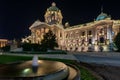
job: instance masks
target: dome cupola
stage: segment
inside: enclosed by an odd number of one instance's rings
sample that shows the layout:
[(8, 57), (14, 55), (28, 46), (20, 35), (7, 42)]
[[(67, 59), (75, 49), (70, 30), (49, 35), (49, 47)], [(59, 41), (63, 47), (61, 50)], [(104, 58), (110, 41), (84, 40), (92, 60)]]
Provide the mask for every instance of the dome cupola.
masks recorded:
[(97, 16), (96, 21), (103, 20), (111, 17), (109, 16), (105, 13), (102, 12)]
[(103, 7), (101, 5), (101, 13), (97, 16), (96, 21), (108, 19), (111, 19), (110, 15), (108, 15), (105, 13), (103, 13)]
[(52, 7), (47, 8), (47, 10), (44, 16), (45, 18), (45, 22), (51, 25), (54, 24), (62, 24), (62, 19), (63, 19), (61, 11), (57, 6), (56, 8), (56, 3), (54, 1), (51, 6)]

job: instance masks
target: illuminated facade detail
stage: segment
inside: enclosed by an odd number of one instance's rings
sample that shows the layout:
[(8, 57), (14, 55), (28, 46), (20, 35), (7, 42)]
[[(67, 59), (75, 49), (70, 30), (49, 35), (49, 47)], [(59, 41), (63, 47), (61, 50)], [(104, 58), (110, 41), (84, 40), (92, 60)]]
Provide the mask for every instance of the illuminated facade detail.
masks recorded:
[(0, 48), (6, 46), (8, 44), (8, 40), (6, 39), (0, 39)]
[(25, 38), (24, 40), (28, 40), (28, 42), (31, 41), (33, 43), (39, 43), (40, 45), (42, 38), (43, 40), (43, 36), (48, 30), (52, 30), (53, 32), (57, 37), (58, 38), (56, 38), (59, 45), (59, 49), (71, 51), (84, 51), (82, 52), (91, 51), (100, 51), (102, 49), (104, 51), (110, 51), (114, 49), (114, 48), (111, 44), (113, 43), (113, 39), (114, 39), (118, 32), (120, 32), (120, 20), (112, 20), (110, 16), (109, 16), (105, 13), (101, 12), (100, 15), (98, 15), (95, 21), (83, 24), (78, 25), (70, 26), (68, 22), (65, 23), (65, 27), (63, 24), (62, 26), (62, 15), (61, 11), (57, 8), (55, 3), (52, 3), (52, 6), (48, 8), (46, 12), (44, 18), (45, 16), (45, 22), (42, 22), (38, 20), (33, 23), (30, 27), (29, 29), (31, 30), (31, 35)]

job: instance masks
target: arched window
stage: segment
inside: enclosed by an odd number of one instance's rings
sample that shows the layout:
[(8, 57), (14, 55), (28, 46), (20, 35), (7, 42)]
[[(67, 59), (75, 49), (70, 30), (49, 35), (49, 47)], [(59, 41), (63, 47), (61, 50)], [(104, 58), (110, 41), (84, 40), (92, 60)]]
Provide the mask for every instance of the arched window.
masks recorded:
[(100, 43), (104, 43), (104, 38), (102, 37), (100, 37)]
[(62, 37), (62, 33), (60, 31), (60, 37)]
[(90, 31), (89, 30), (88, 35), (92, 35), (92, 31)]
[(85, 32), (82, 32), (82, 36), (86, 35), (85, 34)]
[(92, 39), (89, 39), (89, 44), (92, 44)]

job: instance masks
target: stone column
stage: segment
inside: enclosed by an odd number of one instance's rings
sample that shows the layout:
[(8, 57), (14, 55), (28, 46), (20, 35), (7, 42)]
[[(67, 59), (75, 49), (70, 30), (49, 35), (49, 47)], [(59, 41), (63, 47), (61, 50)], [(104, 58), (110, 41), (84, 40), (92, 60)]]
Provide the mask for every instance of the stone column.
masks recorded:
[(104, 32), (105, 31), (104, 33), (105, 35), (105, 46), (107, 43), (107, 26), (106, 24)]
[(109, 43), (110, 41), (109, 47), (110, 51), (113, 51), (113, 47), (112, 34), (112, 25), (109, 25)]
[(95, 29), (94, 28), (90, 30), (92, 31), (91, 35), (92, 33), (92, 44), (95, 44)]
[(44, 36), (43, 29), (43, 28), (40, 29), (41, 35), (41, 39), (43, 39), (43, 34)]
[(47, 28), (43, 28), (44, 30), (44, 35), (46, 33), (45, 30)]
[(35, 43), (35, 31), (33, 30), (31, 30), (31, 38), (32, 36), (31, 42), (34, 43)]
[(95, 41), (97, 40), (97, 29), (95, 27), (94, 31)]
[(109, 35), (110, 43), (114, 42), (112, 40), (112, 26), (110, 24), (109, 31)]
[(36, 38), (37, 34), (36, 36), (36, 30), (34, 30), (34, 38), (33, 36), (34, 40), (35, 44), (36, 42)]
[(87, 30), (85, 30), (85, 40), (86, 42), (88, 37), (87, 34)]

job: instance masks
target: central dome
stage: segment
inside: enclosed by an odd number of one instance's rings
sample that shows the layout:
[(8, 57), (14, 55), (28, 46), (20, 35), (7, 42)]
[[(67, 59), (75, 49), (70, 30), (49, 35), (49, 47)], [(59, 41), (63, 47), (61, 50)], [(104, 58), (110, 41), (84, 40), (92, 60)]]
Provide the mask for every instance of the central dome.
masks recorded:
[(50, 25), (57, 24), (62, 24), (62, 18), (63, 20), (62, 14), (60, 9), (56, 7), (56, 3), (54, 2), (53, 2), (51, 7), (47, 8), (47, 10), (44, 16), (45, 16), (45, 22)]
[(48, 8), (48, 11), (59, 11), (59, 8), (56, 7), (56, 4), (57, 3), (53, 2), (51, 7)]

